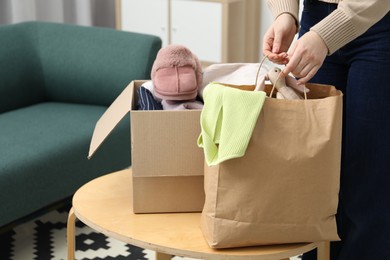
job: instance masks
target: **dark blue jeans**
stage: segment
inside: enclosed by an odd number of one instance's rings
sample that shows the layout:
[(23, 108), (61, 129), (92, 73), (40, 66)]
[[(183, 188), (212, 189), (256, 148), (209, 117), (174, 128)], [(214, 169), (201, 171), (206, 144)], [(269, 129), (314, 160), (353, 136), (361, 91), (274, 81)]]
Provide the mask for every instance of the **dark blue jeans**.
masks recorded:
[[(384, 18), (373, 26), (365, 33), (326, 59), (323, 65), (311, 82), (334, 85), (344, 93), (342, 158), (339, 203), (337, 218), (338, 232), (342, 240), (338, 242), (331, 243), (331, 259), (354, 260), (360, 260), (371, 259), (375, 260), (390, 259), (390, 12)], [(302, 14), (300, 35), (304, 34), (315, 24), (335, 9), (338, 5), (306, 0), (304, 6), (304, 10)], [(304, 255), (304, 259), (314, 259), (315, 251)]]

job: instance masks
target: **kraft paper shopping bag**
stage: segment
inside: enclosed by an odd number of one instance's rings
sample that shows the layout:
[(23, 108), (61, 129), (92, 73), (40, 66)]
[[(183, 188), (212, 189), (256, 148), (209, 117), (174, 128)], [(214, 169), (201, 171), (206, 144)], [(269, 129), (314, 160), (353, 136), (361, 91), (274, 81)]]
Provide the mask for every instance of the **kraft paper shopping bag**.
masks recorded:
[(244, 156), (222, 162), (214, 166), (205, 165), (205, 187), (206, 199), (201, 218), (201, 229), (209, 245), (214, 248), (223, 248), (286, 243), (339, 240), (335, 218), (338, 202), (341, 148), (342, 112), (342, 93), (332, 86), (316, 84), (306, 84), (310, 91), (307, 95), (307, 100), (283, 100), (266, 97)]

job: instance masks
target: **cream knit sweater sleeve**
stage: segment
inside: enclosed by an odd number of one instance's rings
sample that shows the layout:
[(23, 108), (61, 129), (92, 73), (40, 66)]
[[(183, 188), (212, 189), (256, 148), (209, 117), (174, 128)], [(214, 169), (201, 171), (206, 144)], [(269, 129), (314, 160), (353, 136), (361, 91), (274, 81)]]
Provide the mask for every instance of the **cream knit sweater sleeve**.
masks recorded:
[[(330, 55), (356, 38), (361, 35), (382, 18), (390, 11), (390, 0), (323, 0), (323, 2), (338, 3), (338, 8), (326, 17), (320, 22), (312, 27), (310, 30), (316, 32), (324, 41), (328, 48), (328, 54)], [(272, 12), (275, 18), (283, 13), (291, 13), (299, 23), (298, 11), (299, 7), (299, 0), (268, 0), (268, 5)]]

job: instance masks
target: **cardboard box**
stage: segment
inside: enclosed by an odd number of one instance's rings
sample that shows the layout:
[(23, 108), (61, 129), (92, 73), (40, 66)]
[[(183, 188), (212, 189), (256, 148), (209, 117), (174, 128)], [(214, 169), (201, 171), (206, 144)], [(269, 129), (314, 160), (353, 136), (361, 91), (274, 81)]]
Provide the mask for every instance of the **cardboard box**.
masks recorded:
[(203, 170), (204, 160), (203, 150), (197, 147), (197, 139), (200, 133), (200, 111), (135, 111), (137, 102), (137, 89), (144, 81), (132, 81), (111, 105), (99, 120), (96, 125), (90, 145), (89, 157), (91, 157), (105, 139), (115, 127), (130, 111), (131, 127), (132, 168), (133, 188), (133, 208), (135, 213), (180, 212), (201, 212), (204, 204)]

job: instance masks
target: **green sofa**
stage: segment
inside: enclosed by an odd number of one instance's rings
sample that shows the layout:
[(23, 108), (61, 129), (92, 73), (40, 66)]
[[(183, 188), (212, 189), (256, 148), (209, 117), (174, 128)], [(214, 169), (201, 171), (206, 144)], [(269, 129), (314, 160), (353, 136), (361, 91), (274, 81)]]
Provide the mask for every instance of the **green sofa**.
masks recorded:
[(18, 24), (0, 26), (0, 208), (0, 227), (6, 225), (48, 206), (71, 196), (81, 185), (98, 176), (127, 167), (131, 164), (130, 153), (130, 124), (128, 120), (120, 125), (91, 160), (86, 159), (95, 123), (107, 108), (132, 79), (150, 79), (150, 70), (158, 51), (161, 47), (161, 41), (158, 37), (103, 28), (40, 22), (27, 22)]

